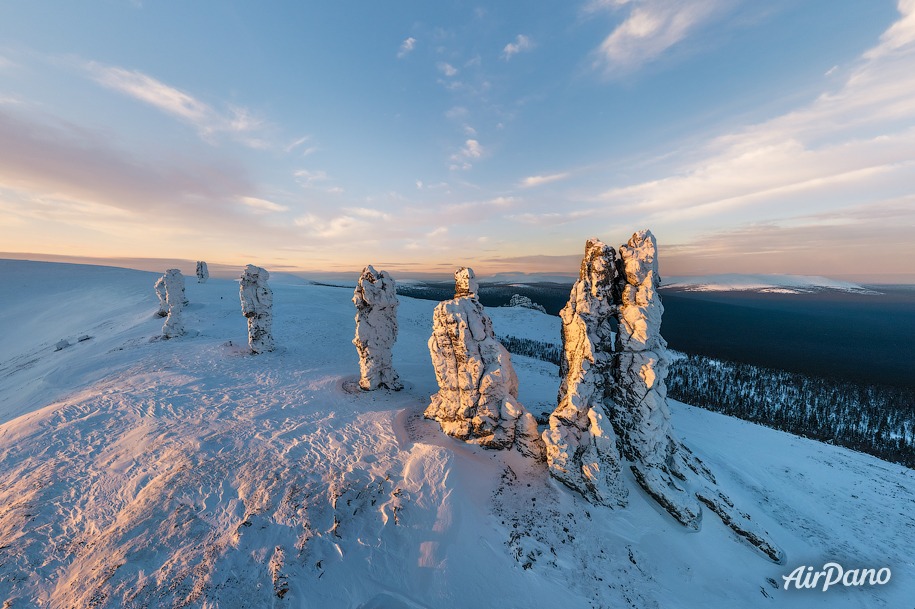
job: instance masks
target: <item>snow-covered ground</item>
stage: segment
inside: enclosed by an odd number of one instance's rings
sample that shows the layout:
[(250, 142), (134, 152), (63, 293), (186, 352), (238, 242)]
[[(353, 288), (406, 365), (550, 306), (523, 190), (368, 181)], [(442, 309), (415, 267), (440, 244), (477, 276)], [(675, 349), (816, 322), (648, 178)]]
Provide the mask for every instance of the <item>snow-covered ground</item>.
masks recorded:
[(792, 294), (816, 292), (826, 290), (834, 290), (855, 293), (877, 293), (858, 284), (816, 276), (761, 274), (722, 274), (719, 275), (670, 277), (663, 280), (662, 287), (670, 289), (679, 289), (689, 291), (753, 291)]
[[(89, 266), (0, 261), (6, 326), (0, 348), (0, 601), (4, 607), (312, 607), (316, 608), (519, 607), (581, 608), (596, 607), (910, 607), (915, 596), (915, 471), (674, 402), (674, 428), (687, 446), (708, 463), (726, 492), (765, 528), (788, 554), (785, 565), (772, 564), (708, 513), (698, 533), (682, 528), (629, 481), (630, 506), (619, 511), (590, 505), (547, 477), (545, 467), (513, 453), (487, 451), (446, 437), (420, 414), (437, 388), (427, 349), (434, 302), (401, 298), (394, 363), (406, 386), (401, 392), (354, 390), (358, 372), (351, 290), (274, 280), (276, 352), (253, 356), (246, 354), (246, 324), (240, 313), (237, 282), (211, 278), (207, 284), (188, 283), (184, 319), (189, 335), (168, 341), (153, 340), (161, 331), (151, 273)], [(819, 567), (832, 560), (848, 567), (892, 568), (892, 580), (886, 586), (784, 591), (781, 578), (799, 565)], [(528, 309), (491, 309), (497, 334), (558, 341), (557, 319)], [(556, 366), (516, 355), (521, 402), (529, 406), (554, 402), (559, 382)], [(73, 345), (55, 352), (61, 338)]]

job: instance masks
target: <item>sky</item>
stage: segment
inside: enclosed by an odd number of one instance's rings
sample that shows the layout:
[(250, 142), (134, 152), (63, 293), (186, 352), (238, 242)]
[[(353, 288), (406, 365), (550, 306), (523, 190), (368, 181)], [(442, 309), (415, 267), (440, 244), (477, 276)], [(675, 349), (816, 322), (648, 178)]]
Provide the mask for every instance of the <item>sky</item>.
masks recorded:
[(448, 1), (249, 2), (156, 0), (35, 0), (0, 2), (0, 255), (54, 258), (206, 260), (217, 265), (257, 264), (273, 270), (354, 271), (369, 263), (398, 275), (447, 272), (467, 264), (483, 275), (509, 271), (576, 273), (587, 237), (595, 236), (616, 247), (637, 230), (649, 227), (659, 240), (661, 274), (786, 273), (915, 283), (915, 0), (623, 0), (462, 2)]

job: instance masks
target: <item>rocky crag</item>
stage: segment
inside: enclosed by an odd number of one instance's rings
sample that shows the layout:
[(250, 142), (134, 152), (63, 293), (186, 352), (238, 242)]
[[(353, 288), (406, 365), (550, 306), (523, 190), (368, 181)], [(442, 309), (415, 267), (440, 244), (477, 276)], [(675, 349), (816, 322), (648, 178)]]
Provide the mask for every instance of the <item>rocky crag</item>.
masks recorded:
[(353, 342), (359, 355), (360, 365), (360, 388), (368, 391), (383, 387), (399, 391), (403, 386), (393, 366), (392, 357), (392, 349), (398, 333), (397, 316), (398, 301), (395, 280), (385, 271), (377, 271), (370, 265), (365, 267), (358, 280), (353, 299), (357, 311), (355, 316), (356, 326)]

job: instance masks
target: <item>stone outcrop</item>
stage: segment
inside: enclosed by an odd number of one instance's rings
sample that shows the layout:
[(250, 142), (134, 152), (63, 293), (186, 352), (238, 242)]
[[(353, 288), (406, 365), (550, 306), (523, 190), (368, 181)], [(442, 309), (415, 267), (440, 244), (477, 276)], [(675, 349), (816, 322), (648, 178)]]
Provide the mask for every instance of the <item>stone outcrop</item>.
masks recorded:
[(617, 310), (613, 295), (616, 266), (614, 249), (595, 239), (588, 239), (578, 281), (573, 286), (569, 301), (561, 311), (563, 352), (560, 366), (561, 382), (557, 407), (549, 419), (549, 428), (543, 434), (549, 471), (556, 478), (594, 503), (612, 506), (625, 506), (628, 493), (620, 477), (621, 463), (619, 441), (605, 409), (610, 406), (613, 383), (612, 319)]
[(667, 345), (660, 333), (663, 308), (657, 290), (659, 282), (656, 239), (649, 230), (634, 233), (627, 244), (621, 246), (617, 282), (620, 301), (618, 312), (618, 329), (616, 341), (616, 383), (614, 395), (617, 409), (614, 421), (623, 438), (622, 447), (624, 456), (633, 463), (631, 468), (639, 484), (680, 522), (697, 529), (702, 512), (699, 503), (681, 484), (685, 479), (677, 454), (679, 446), (672, 429), (665, 382), (668, 370)]
[(205, 283), (209, 277), (209, 273), (207, 263), (204, 261), (197, 261), (196, 266), (196, 274), (198, 283)]
[(179, 269), (168, 269), (161, 279), (164, 285), (167, 307), (167, 316), (162, 328), (163, 337), (167, 339), (183, 335), (185, 331), (182, 315), (183, 308), (187, 302), (185, 294), (185, 279)]
[(443, 431), (448, 435), (489, 448), (500, 449), (516, 446), (523, 454), (542, 459), (543, 450), (534, 418), (517, 400), (518, 382), (509, 353), (494, 336), (491, 320), (476, 297), (477, 287), (472, 269), (462, 268), (455, 273), (456, 298), (439, 303), (433, 314), (433, 333), (428, 343), (439, 388), (425, 412), (426, 417), (438, 421)]
[(396, 285), (392, 277), (385, 271), (377, 271), (370, 265), (365, 267), (359, 279), (352, 299), (357, 311), (355, 318), (356, 323), (355, 336), (352, 342), (356, 346), (360, 362), (360, 387), (364, 390), (372, 390), (382, 387), (399, 391), (403, 387), (393, 366), (392, 359), (392, 348), (398, 334), (397, 316), (398, 300), (396, 292)]
[(241, 278), (239, 291), (242, 313), (247, 318), (248, 334), (248, 344), (253, 354), (272, 351), (276, 348), (272, 332), (272, 316), (273, 294), (268, 284), (269, 274), (265, 269), (249, 264), (245, 268)]
[(546, 313), (546, 309), (541, 305), (534, 302), (528, 297), (518, 294), (514, 294), (506, 306), (509, 307), (517, 307), (526, 308), (539, 311), (539, 312)]
[(158, 278), (154, 286), (155, 291), (158, 298), (158, 309), (156, 315), (159, 317), (165, 317), (168, 313), (168, 305), (166, 296), (165, 279), (164, 275)]

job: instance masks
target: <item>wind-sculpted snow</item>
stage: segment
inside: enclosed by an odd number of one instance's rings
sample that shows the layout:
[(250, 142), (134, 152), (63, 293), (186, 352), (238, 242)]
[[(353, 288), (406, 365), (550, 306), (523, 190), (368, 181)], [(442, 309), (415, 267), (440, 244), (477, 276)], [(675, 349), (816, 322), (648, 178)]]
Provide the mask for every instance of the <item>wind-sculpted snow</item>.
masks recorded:
[(167, 339), (177, 337), (186, 334), (182, 315), (182, 311), (187, 302), (184, 277), (179, 269), (168, 269), (161, 279), (164, 286), (165, 297), (167, 305), (167, 316), (162, 328), (162, 336)]
[(433, 314), (433, 332), (428, 344), (439, 387), (425, 413), (425, 417), (437, 420), (447, 435), (490, 448), (508, 448), (515, 444), (523, 453), (539, 458), (542, 450), (535, 420), (518, 401), (518, 380), (508, 352), (495, 337), (490, 319), (477, 299), (473, 269), (461, 268), (455, 273), (457, 298), (439, 303)]
[(239, 286), (239, 291), (242, 313), (247, 319), (248, 333), (248, 342), (251, 352), (256, 354), (272, 351), (276, 348), (272, 332), (273, 316), (272, 312), (273, 302), (273, 293), (267, 282), (270, 274), (265, 269), (249, 264), (244, 269)]
[(561, 383), (557, 406), (549, 419), (549, 429), (543, 433), (549, 470), (552, 475), (594, 503), (612, 506), (625, 506), (628, 493), (620, 476), (621, 463), (619, 441), (605, 410), (610, 403), (613, 379), (612, 319), (616, 309), (613, 293), (616, 268), (614, 249), (595, 239), (589, 239), (586, 245), (579, 278), (572, 288), (569, 303), (561, 310), (563, 354), (560, 363)]
[(353, 298), (357, 312), (355, 318), (356, 322), (355, 337), (352, 342), (356, 346), (360, 362), (360, 387), (365, 390), (372, 390), (383, 387), (395, 390), (402, 390), (402, 384), (393, 366), (392, 349), (398, 333), (397, 316), (398, 301), (395, 282), (386, 271), (377, 271), (370, 265), (365, 267), (358, 281)]
[(199, 283), (205, 283), (209, 278), (208, 264), (204, 261), (197, 261), (196, 266), (196, 275)]

